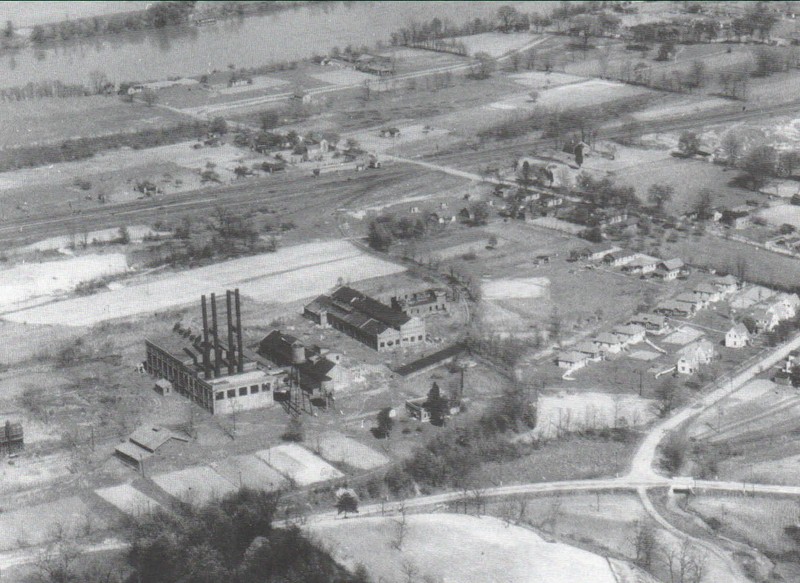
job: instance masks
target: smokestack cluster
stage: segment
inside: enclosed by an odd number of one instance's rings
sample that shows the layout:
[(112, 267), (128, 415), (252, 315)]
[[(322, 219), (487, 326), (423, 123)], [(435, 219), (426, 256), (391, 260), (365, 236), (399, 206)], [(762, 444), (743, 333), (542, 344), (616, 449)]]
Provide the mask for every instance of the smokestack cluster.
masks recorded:
[[(225, 360), (227, 367), (227, 374), (244, 373), (244, 360), (239, 291), (237, 287), (234, 291), (226, 290), (226, 299), (227, 347), (223, 347), (220, 341), (220, 331), (218, 325), (218, 320), (216, 296), (213, 292), (210, 296), (211, 310), (211, 321), (208, 320), (208, 312), (205, 295), (201, 296), (202, 319), (203, 323), (202, 347), (202, 366), (205, 379), (221, 377), (221, 366), (223, 361), (222, 352), (225, 351)], [(212, 347), (214, 352), (213, 361), (211, 355)]]

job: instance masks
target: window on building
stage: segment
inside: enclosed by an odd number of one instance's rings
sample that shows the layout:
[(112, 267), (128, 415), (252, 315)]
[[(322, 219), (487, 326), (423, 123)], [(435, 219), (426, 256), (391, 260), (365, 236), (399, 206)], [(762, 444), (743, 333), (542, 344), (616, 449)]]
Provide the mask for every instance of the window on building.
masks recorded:
[(219, 400), (223, 400), (225, 397), (225, 393), (223, 392), (217, 392), (215, 395), (215, 399), (219, 401)]
[(259, 392), (259, 386), (257, 385), (252, 385), (250, 388), (250, 394), (255, 394)]
[(421, 335), (419, 335), (418, 338), (419, 341), (422, 341), (423, 340), (423, 336)]
[(246, 387), (240, 387), (239, 390), (239, 396), (246, 396), (248, 393), (248, 388)]
[(231, 389), (227, 391), (227, 397), (230, 398), (234, 398), (236, 397), (236, 393), (235, 389)]
[(268, 383), (263, 383), (261, 386), (262, 391), (268, 391), (271, 389), (271, 385)]
[(381, 348), (385, 347), (386, 343), (384, 342), (380, 342), (380, 346)]

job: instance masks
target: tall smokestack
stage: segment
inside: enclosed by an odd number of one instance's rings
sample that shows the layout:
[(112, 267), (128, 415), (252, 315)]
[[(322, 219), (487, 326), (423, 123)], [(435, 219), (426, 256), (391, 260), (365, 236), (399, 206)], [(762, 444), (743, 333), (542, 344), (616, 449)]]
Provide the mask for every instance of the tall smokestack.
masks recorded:
[(244, 372), (244, 357), (243, 352), (242, 329), (241, 320), (240, 301), (239, 290), (237, 287), (234, 291), (235, 302), (236, 322), (237, 347), (238, 365), (238, 372), (240, 373)]
[(217, 306), (214, 292), (211, 295), (212, 330), (214, 353), (214, 376), (215, 378), (220, 376), (221, 351), (220, 349), (218, 333)]
[(227, 325), (227, 335), (228, 347), (227, 358), (228, 374), (234, 374), (236, 365), (235, 359), (238, 351), (234, 345), (233, 317), (232, 310), (232, 293), (230, 290), (226, 290), (226, 303)]
[(202, 294), (201, 299), (202, 312), (203, 330), (202, 352), (203, 360), (203, 364), (204, 378), (208, 379), (211, 375), (209, 348), (209, 334), (206, 296)]

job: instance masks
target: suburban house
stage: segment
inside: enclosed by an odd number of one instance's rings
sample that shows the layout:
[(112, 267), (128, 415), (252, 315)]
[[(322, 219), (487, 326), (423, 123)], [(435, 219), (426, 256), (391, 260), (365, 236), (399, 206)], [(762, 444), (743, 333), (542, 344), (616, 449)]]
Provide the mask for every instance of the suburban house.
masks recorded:
[(693, 306), (694, 311), (698, 311), (708, 306), (708, 302), (697, 295), (697, 294), (687, 292), (680, 294), (674, 298), (675, 302), (690, 304)]
[(621, 251), (616, 251), (606, 255), (603, 259), (604, 262), (616, 267), (623, 266), (632, 262), (638, 257), (638, 253), (630, 251), (620, 250)]
[(725, 336), (724, 345), (730, 348), (742, 348), (747, 346), (750, 342), (750, 335), (746, 327), (740, 323), (728, 330)]
[(684, 266), (683, 261), (679, 258), (674, 258), (660, 263), (657, 268), (657, 276), (666, 281), (671, 281), (676, 279), (680, 274)]
[(586, 341), (578, 344), (574, 347), (574, 351), (581, 353), (587, 356), (588, 360), (597, 362), (603, 360), (604, 356), (603, 352), (595, 344), (591, 342)]
[(561, 206), (563, 203), (563, 197), (556, 195), (545, 195), (540, 198), (539, 203), (542, 207), (549, 208)]
[(730, 275), (725, 275), (727, 276), (717, 278), (713, 284), (722, 295), (729, 295), (735, 293), (738, 289), (738, 281), (734, 276)]
[(648, 274), (655, 271), (659, 263), (659, 259), (644, 255), (639, 255), (636, 259), (627, 264), (622, 267), (622, 271), (633, 274)]
[(694, 305), (683, 302), (671, 301), (665, 301), (654, 308), (654, 312), (667, 316), (686, 317), (691, 317), (694, 313)]
[(698, 370), (700, 366), (711, 363), (715, 355), (714, 345), (709, 341), (704, 339), (693, 342), (678, 351), (679, 357), (676, 365), (676, 369), (679, 374), (694, 374)]
[(637, 314), (629, 319), (627, 323), (644, 327), (647, 333), (651, 333), (657, 335), (664, 335), (670, 328), (665, 317), (663, 315), (653, 314)]
[(614, 354), (621, 352), (625, 345), (624, 339), (615, 334), (606, 332), (598, 335), (593, 341), (603, 352)]
[(625, 346), (628, 346), (642, 342), (645, 338), (646, 331), (643, 326), (632, 324), (616, 326), (612, 331), (615, 335), (624, 339)]
[(793, 293), (782, 293), (778, 295), (778, 300), (785, 308), (791, 315), (788, 317), (794, 317), (797, 313), (800, 306), (800, 298), (797, 294)]
[(604, 244), (592, 248), (589, 253), (587, 258), (591, 261), (598, 261), (602, 260), (609, 254), (622, 250), (618, 247), (613, 245)]
[(560, 368), (571, 369), (577, 369), (585, 367), (590, 360), (586, 354), (575, 351), (569, 351), (560, 354), (557, 358), (557, 363)]
[(732, 209), (723, 211), (721, 221), (724, 224), (734, 229), (742, 229), (747, 227), (751, 224), (750, 213), (750, 209), (745, 205)]
[(404, 347), (423, 345), (425, 338), (425, 321), (418, 318), (409, 316), (375, 300), (347, 286), (341, 286), (330, 294), (320, 296), (305, 307), (303, 316), (324, 327), (331, 327), (350, 336), (375, 350), (382, 352)]
[(776, 327), (780, 321), (779, 317), (772, 309), (764, 308), (757, 308), (751, 315), (756, 324), (757, 329), (759, 332), (770, 331)]
[(707, 283), (702, 283), (694, 287), (693, 294), (705, 302), (712, 303), (719, 301), (721, 298), (721, 293), (715, 286)]

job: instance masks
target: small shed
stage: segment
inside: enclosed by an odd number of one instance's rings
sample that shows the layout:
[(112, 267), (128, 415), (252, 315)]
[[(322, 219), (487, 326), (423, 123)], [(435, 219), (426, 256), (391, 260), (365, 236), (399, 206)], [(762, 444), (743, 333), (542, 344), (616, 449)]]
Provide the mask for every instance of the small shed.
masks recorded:
[(165, 379), (158, 379), (155, 384), (155, 391), (164, 396), (172, 393), (173, 389), (173, 385), (169, 380)]

